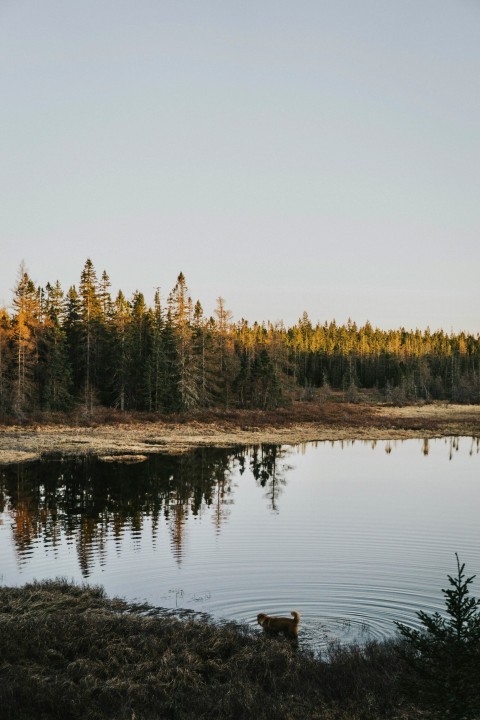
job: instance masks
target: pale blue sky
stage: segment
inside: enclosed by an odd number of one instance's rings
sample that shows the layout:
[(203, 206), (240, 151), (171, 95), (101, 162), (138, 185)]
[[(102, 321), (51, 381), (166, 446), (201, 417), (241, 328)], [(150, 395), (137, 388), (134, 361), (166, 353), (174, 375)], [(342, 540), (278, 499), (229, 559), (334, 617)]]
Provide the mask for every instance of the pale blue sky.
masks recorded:
[(0, 0), (0, 303), (9, 303), (21, 259), (37, 284), (60, 279), (65, 288), (77, 282), (86, 257), (91, 257), (98, 272), (108, 270), (114, 290), (143, 291), (150, 303), (156, 285), (166, 296), (183, 270), (192, 295), (211, 314), (217, 296), (223, 296), (236, 319), (280, 320), (292, 325), (305, 309), (313, 321), (354, 319), (387, 328), (400, 326), (480, 332), (480, 0), (261, 0), (237, 2), (205, 0)]

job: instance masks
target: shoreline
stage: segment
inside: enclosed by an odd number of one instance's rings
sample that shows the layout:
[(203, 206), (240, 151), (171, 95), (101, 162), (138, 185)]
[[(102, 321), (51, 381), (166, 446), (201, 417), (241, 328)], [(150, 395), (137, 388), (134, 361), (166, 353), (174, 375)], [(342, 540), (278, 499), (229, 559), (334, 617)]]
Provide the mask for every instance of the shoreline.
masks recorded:
[[(262, 720), (301, 720), (312, 718), (352, 720), (356, 718), (411, 720), (417, 716), (412, 701), (401, 694), (400, 673), (404, 668), (399, 653), (401, 645), (397, 640), (366, 644), (362, 649), (355, 646), (331, 647), (322, 654), (313, 655), (282, 636), (275, 638), (246, 625), (232, 622), (217, 624), (207, 617), (108, 597), (100, 586), (80, 585), (57, 579), (25, 584), (22, 588), (0, 586), (0, 623), (5, 682), (0, 683), (0, 703), (6, 720), (67, 717), (71, 720), (121, 720), (167, 718), (180, 720), (246, 718)], [(363, 713), (368, 695), (368, 714)]]
[(0, 465), (33, 461), (51, 456), (67, 457), (89, 455), (101, 457), (106, 460), (140, 460), (153, 453), (174, 454), (185, 453), (201, 447), (229, 447), (265, 444), (292, 445), (318, 441), (336, 441), (361, 440), (365, 441), (423, 439), (453, 436), (480, 437), (480, 406), (435, 404), (399, 407), (365, 404), (332, 403), (312, 408), (299, 408), (281, 413), (274, 420), (268, 413), (250, 412), (217, 414), (207, 419), (193, 416), (156, 421), (136, 419), (128, 423), (105, 421), (101, 424), (84, 425), (68, 423), (59, 424), (45, 423), (26, 426), (0, 425)]

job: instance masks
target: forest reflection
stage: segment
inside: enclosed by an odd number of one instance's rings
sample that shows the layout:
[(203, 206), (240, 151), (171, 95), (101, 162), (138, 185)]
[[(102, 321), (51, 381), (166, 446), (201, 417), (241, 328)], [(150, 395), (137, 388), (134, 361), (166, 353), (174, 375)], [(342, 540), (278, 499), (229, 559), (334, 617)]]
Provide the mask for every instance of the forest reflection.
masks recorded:
[[(177, 563), (181, 563), (184, 553), (185, 532), (188, 521), (207, 512), (217, 534), (227, 520), (234, 500), (234, 484), (246, 472), (253, 477), (261, 492), (260, 497), (272, 513), (279, 513), (279, 500), (287, 482), (287, 474), (292, 469), (287, 462), (293, 450), (287, 446), (264, 445), (231, 449), (205, 448), (177, 456), (154, 454), (138, 464), (109, 463), (90, 457), (71, 459), (47, 460), (19, 465), (4, 466), (0, 471), (0, 509), (3, 513), (4, 523), (10, 526), (15, 554), (20, 567), (27, 563), (38, 545), (54, 553), (66, 545), (74, 548), (83, 577), (89, 577), (96, 562), (105, 567), (107, 560), (107, 543), (114, 543), (118, 553), (122, 553), (122, 540), (129, 535), (135, 542), (142, 535), (151, 535), (151, 541), (155, 546), (161, 528), (168, 533), (171, 552)], [(327, 443), (342, 448), (358, 444), (382, 449), (389, 457), (403, 443), (399, 441), (346, 441)], [(459, 437), (444, 438), (446, 456), (451, 461), (459, 450)], [(469, 455), (480, 453), (480, 439), (470, 438)], [(429, 455), (430, 440), (417, 441), (420, 454)], [(308, 447), (323, 443), (309, 443), (297, 446), (294, 452), (304, 454)]]
[(208, 507), (218, 534), (233, 502), (232, 478), (237, 472), (241, 475), (249, 468), (259, 486), (265, 488), (265, 497), (273, 511), (278, 511), (277, 500), (286, 481), (284, 475), (287, 466), (280, 462), (287, 450), (279, 446), (261, 446), (252, 448), (222, 449), (215, 448), (201, 449), (180, 456), (152, 455), (145, 461), (137, 464), (107, 463), (95, 458), (53, 460), (4, 467), (0, 479), (0, 507), (10, 520), (13, 544), (19, 564), (27, 562), (34, 546), (41, 542), (47, 547), (54, 549), (65, 542), (75, 546), (82, 575), (88, 577), (95, 559), (102, 565), (106, 563), (106, 542), (112, 538), (119, 548), (124, 535), (140, 536), (148, 518), (154, 543), (162, 518), (168, 527), (172, 552), (179, 563), (182, 559), (184, 529), (188, 517), (199, 515)]

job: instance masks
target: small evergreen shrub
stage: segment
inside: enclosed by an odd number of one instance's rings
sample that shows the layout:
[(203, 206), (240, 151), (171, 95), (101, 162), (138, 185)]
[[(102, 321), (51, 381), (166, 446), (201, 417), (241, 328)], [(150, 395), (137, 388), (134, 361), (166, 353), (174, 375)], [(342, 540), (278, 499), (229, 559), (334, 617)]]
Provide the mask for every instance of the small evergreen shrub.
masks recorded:
[(441, 589), (445, 596), (446, 616), (437, 612), (432, 615), (422, 612), (416, 613), (424, 629), (416, 630), (399, 623), (395, 623), (405, 641), (403, 654), (411, 670), (408, 680), (408, 689), (434, 718), (453, 720), (472, 720), (480, 718), (480, 599), (469, 596), (470, 586), (476, 576), (465, 577), (465, 564), (461, 564), (456, 553), (457, 571), (456, 577), (448, 576), (450, 589)]

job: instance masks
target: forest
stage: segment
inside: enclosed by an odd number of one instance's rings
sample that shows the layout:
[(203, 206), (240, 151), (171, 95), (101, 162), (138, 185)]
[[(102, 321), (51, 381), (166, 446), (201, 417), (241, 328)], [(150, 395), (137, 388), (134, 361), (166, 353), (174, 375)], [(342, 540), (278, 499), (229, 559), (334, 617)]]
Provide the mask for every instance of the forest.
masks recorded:
[(399, 404), (419, 401), (444, 400), (462, 403), (480, 403), (480, 335), (424, 330), (380, 330), (367, 322), (361, 328), (351, 321), (341, 325), (334, 321), (313, 324), (306, 313), (291, 328), (280, 323), (234, 321), (223, 298), (218, 297), (213, 316), (207, 318), (199, 301), (193, 302), (182, 272), (164, 302), (158, 290), (150, 307), (139, 290), (128, 299), (121, 290), (112, 298), (110, 278), (104, 270), (99, 277), (91, 260), (87, 258), (78, 283), (64, 292), (59, 281), (39, 288), (22, 264), (13, 291), (11, 310), (0, 308), (0, 416), (22, 418), (43, 412), (66, 411), (81, 407), (88, 415), (101, 406), (126, 411), (173, 413), (210, 408), (247, 408), (274, 409), (295, 399), (312, 400), (340, 390), (345, 401), (359, 402), (363, 391), (374, 390), (384, 401)]

